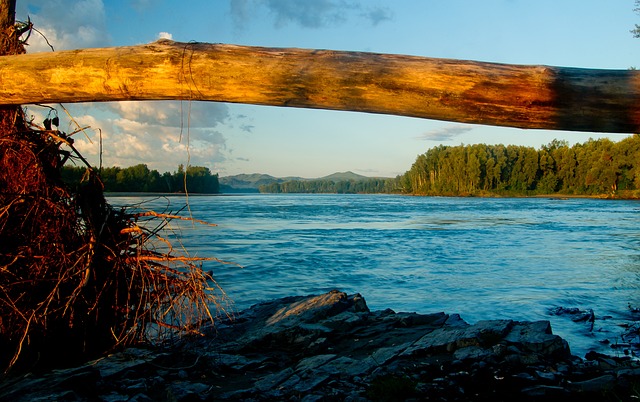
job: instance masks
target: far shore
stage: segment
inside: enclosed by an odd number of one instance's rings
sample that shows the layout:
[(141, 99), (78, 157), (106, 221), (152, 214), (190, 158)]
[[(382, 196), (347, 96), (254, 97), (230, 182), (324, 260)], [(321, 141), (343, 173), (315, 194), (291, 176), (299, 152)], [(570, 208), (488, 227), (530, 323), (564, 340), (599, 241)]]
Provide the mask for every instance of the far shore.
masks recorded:
[[(440, 197), (463, 198), (544, 198), (561, 200), (572, 199), (591, 199), (614, 200), (640, 200), (640, 194), (623, 192), (614, 195), (610, 194), (594, 194), (590, 195), (584, 194), (558, 194), (560, 193), (527, 195), (507, 194), (509, 195), (488, 193), (487, 194), (433, 195), (409, 194), (393, 193), (396, 195), (403, 195), (421, 197)], [(189, 193), (179, 192), (167, 193), (145, 192), (104, 192), (105, 196), (110, 197), (127, 197), (131, 196), (148, 197), (160, 197), (195, 196), (199, 197), (204, 196), (228, 196), (245, 195), (249, 194), (253, 195), (260, 194), (268, 195), (279, 194), (289, 195), (294, 194), (315, 194), (320, 195), (327, 194), (338, 195), (338, 193), (284, 193), (234, 192), (212, 193)], [(371, 195), (373, 194), (388, 195), (388, 193), (362, 193)], [(349, 193), (344, 195), (356, 195), (361, 193)]]

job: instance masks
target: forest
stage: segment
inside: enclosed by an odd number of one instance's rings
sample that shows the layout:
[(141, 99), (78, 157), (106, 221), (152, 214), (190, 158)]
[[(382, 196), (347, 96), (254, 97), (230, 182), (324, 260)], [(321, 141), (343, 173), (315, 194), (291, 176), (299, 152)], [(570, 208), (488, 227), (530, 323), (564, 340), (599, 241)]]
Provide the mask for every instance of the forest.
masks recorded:
[[(188, 166), (185, 171), (184, 165), (180, 164), (174, 173), (166, 172), (161, 174), (156, 170), (150, 170), (146, 164), (139, 164), (134, 166), (124, 168), (116, 167), (108, 167), (100, 169), (100, 176), (103, 183), (105, 192), (143, 192), (166, 193), (185, 193), (185, 187), (187, 192), (191, 193), (214, 194), (219, 193), (218, 174), (212, 174), (209, 168), (198, 166)], [(61, 170), (63, 181), (72, 184), (81, 182), (81, 178), (85, 175), (86, 168), (65, 165)]]
[(410, 170), (398, 178), (402, 192), (419, 195), (440, 195), (467, 196), (564, 194), (568, 195), (605, 196), (627, 198), (640, 198), (640, 135), (636, 134), (617, 142), (605, 138), (578, 143), (570, 147), (566, 141), (555, 140), (537, 150), (531, 147), (511, 145), (487, 145), (483, 144), (451, 146), (440, 145), (417, 157)]
[[(570, 146), (567, 141), (555, 140), (537, 149), (532, 147), (513, 145), (492, 145), (480, 144), (451, 146), (439, 145), (418, 156), (409, 170), (403, 175), (388, 179), (378, 178), (355, 180), (293, 180), (281, 183), (275, 182), (258, 186), (261, 193), (323, 193), (346, 194), (369, 193), (396, 193), (438, 196), (528, 196), (557, 194), (583, 196), (600, 196), (624, 198), (640, 198), (640, 135), (636, 134), (617, 142), (606, 138), (593, 139)], [(145, 163), (126, 168), (114, 167), (103, 168), (100, 173), (106, 192), (144, 192), (177, 193), (187, 191), (191, 193), (220, 193), (218, 176), (205, 167), (180, 165), (175, 172), (160, 173), (156, 170), (150, 170)], [(69, 183), (78, 183), (85, 172), (85, 168), (66, 166), (62, 169), (63, 179)]]
[(640, 198), (640, 135), (635, 134), (618, 142), (606, 138), (591, 140), (571, 146), (566, 141), (556, 140), (537, 149), (532, 147), (512, 145), (488, 145), (484, 144), (449, 146), (442, 145), (429, 149), (426, 153), (418, 155), (410, 170), (396, 178), (340, 181), (336, 180), (323, 180), (293, 181), (263, 185), (258, 188), (262, 193), (396, 193), (437, 196), (524, 196), (547, 195), (601, 196), (623, 198)]
[(389, 193), (393, 192), (396, 180), (394, 179), (372, 178), (373, 179), (357, 180), (294, 180), (281, 183), (275, 182), (259, 186), (260, 193), (324, 193), (347, 194), (374, 193)]

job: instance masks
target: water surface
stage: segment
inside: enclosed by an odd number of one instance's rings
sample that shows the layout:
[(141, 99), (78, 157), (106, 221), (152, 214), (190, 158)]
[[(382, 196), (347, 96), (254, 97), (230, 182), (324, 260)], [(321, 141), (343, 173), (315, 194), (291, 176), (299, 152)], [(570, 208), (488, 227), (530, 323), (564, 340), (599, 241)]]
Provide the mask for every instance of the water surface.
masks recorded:
[[(484, 319), (551, 320), (554, 332), (568, 340), (575, 355), (583, 355), (587, 350), (607, 348), (598, 341), (614, 338), (619, 331), (617, 318), (628, 316), (628, 305), (640, 306), (640, 233), (639, 221), (640, 202), (587, 199), (469, 198), (415, 197), (388, 195), (257, 195), (189, 196), (189, 206), (193, 217), (219, 225), (213, 227), (181, 223), (173, 225), (192, 255), (211, 256), (238, 263), (244, 267), (205, 263), (239, 310), (261, 301), (284, 296), (315, 294), (334, 289), (362, 293), (371, 309), (391, 309), (401, 311), (459, 313), (469, 323)], [(615, 319), (597, 321), (593, 333), (584, 324), (548, 314), (550, 309), (558, 306), (593, 309), (598, 319), (612, 315)], [(158, 211), (176, 211), (185, 205), (185, 197), (173, 196), (154, 199), (143, 206)], [(150, 197), (111, 197), (113, 205), (131, 205)]]

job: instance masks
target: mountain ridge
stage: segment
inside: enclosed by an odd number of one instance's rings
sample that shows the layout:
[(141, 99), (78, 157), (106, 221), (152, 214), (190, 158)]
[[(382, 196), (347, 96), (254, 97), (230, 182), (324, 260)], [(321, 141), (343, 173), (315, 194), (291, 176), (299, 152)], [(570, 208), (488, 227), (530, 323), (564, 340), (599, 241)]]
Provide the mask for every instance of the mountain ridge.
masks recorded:
[(223, 192), (258, 192), (258, 188), (263, 185), (267, 185), (275, 182), (280, 183), (291, 181), (311, 181), (320, 180), (343, 181), (348, 181), (352, 180), (357, 181), (374, 179), (378, 179), (382, 177), (373, 177), (365, 176), (349, 171), (338, 172), (325, 176), (317, 178), (306, 178), (294, 176), (281, 177), (277, 177), (266, 174), (259, 173), (241, 174), (219, 177), (220, 190)]

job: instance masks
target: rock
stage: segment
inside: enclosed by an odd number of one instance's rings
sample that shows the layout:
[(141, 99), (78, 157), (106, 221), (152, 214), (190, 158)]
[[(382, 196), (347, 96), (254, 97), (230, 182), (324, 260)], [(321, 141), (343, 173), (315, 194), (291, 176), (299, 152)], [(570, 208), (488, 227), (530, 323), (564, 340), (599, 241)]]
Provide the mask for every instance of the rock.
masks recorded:
[(596, 319), (593, 309), (581, 310), (577, 308), (572, 308), (556, 307), (549, 310), (549, 315), (562, 316), (566, 316), (570, 318), (573, 322), (585, 322), (590, 324), (590, 331), (594, 330), (593, 329), (593, 324)]
[(458, 326), (465, 327), (469, 325), (469, 324), (464, 321), (460, 316), (459, 314), (451, 314), (451, 315), (447, 317), (445, 323), (446, 325), (451, 327)]
[(140, 393), (126, 399), (123, 399), (123, 401), (132, 402), (155, 402), (149, 396), (143, 393)]
[(406, 356), (421, 355), (443, 352), (453, 352), (458, 349), (473, 346), (486, 348), (491, 347), (498, 343), (513, 325), (513, 321), (503, 320), (497, 320), (493, 321), (481, 321), (474, 325), (468, 325), (464, 326), (456, 321), (453, 326), (444, 325), (440, 328), (426, 334), (422, 337), (402, 354)]
[(537, 385), (532, 387), (526, 388), (522, 390), (522, 394), (526, 397), (532, 399), (540, 400), (544, 400), (548, 398), (554, 398), (568, 397), (571, 395), (569, 391), (562, 387), (558, 386), (541, 385)]
[(520, 345), (524, 350), (535, 353), (552, 356), (565, 357), (570, 356), (570, 351), (568, 343), (557, 335), (553, 335), (551, 329), (550, 321), (537, 321), (535, 322), (521, 322), (514, 325), (510, 332), (505, 338), (508, 343)]
[(468, 346), (454, 351), (453, 356), (457, 359), (463, 361), (467, 361), (472, 360), (474, 361), (483, 360), (493, 355), (493, 350), (476, 346)]
[(319, 402), (324, 400), (326, 398), (322, 395), (311, 394), (307, 395), (301, 399), (301, 402)]
[(588, 380), (571, 383), (571, 387), (575, 390), (585, 393), (600, 393), (614, 389), (616, 378), (612, 374), (607, 374)]
[(266, 326), (281, 325), (295, 325), (301, 322), (308, 323), (313, 323), (330, 316), (334, 316), (350, 307), (353, 312), (367, 312), (369, 311), (363, 299), (358, 293), (350, 298), (344, 293), (335, 290), (323, 295), (302, 298), (292, 303), (286, 303), (273, 314), (265, 320)]
[(432, 314), (397, 313), (392, 310), (369, 311), (362, 296), (333, 291), (322, 295), (283, 298), (256, 305), (205, 331), (203, 337), (188, 337), (166, 348), (131, 348), (79, 367), (37, 375), (16, 376), (0, 382), (0, 400), (27, 401), (49, 398), (55, 400), (151, 401), (245, 400), (250, 401), (283, 400), (340, 400), (361, 401), (389, 398), (405, 398), (441, 400), (528, 400), (571, 399), (592, 394), (598, 390), (610, 389), (622, 396), (631, 392), (640, 377), (640, 366), (629, 359), (593, 354), (585, 361), (571, 355), (567, 343), (552, 333), (549, 321), (521, 322), (506, 320), (491, 320), (468, 324), (457, 314), (436, 313)]
[(537, 377), (545, 381), (552, 382), (556, 380), (556, 374), (550, 372), (546, 372), (538, 370), (536, 370), (535, 373)]
[(635, 378), (640, 378), (640, 368), (625, 368), (623, 369), (619, 369), (616, 373), (618, 377), (623, 377), (623, 376)]
[(263, 392), (269, 389), (275, 388), (288, 379), (294, 374), (294, 370), (291, 368), (287, 368), (277, 373), (270, 374), (259, 380), (255, 384), (255, 388), (259, 391)]
[(206, 392), (210, 388), (208, 385), (196, 382), (182, 381), (176, 381), (176, 382), (169, 384), (166, 390), (166, 399), (169, 401), (183, 402), (190, 401), (197, 401), (204, 400)]

